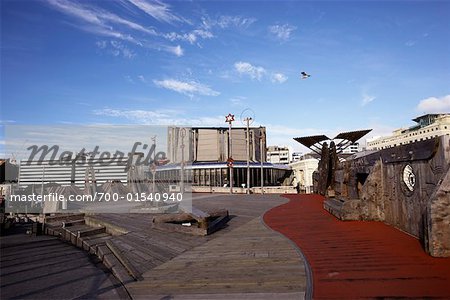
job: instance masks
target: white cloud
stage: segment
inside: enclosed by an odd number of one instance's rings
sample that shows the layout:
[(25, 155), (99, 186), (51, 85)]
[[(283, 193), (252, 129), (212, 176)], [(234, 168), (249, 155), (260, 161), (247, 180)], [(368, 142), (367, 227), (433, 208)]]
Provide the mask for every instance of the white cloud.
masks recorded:
[[(62, 13), (75, 19), (77, 22), (71, 25), (78, 29), (100, 36), (113, 38), (119, 40), (126, 41), (135, 45), (149, 49), (166, 51), (179, 57), (184, 55), (184, 51), (180, 45), (176, 46), (168, 45), (160, 41), (164, 39), (172, 41), (182, 41), (202, 47), (199, 40), (210, 39), (215, 36), (209, 29), (212, 25), (216, 28), (227, 28), (232, 26), (239, 27), (246, 27), (253, 23), (255, 19), (236, 16), (222, 16), (213, 21), (204, 19), (200, 26), (192, 30), (180, 33), (176, 32), (163, 33), (150, 26), (143, 26), (137, 21), (133, 21), (130, 17), (126, 18), (101, 8), (95, 6), (94, 2), (81, 2), (73, 0), (45, 0), (52, 8)], [(170, 9), (170, 5), (158, 0), (123, 0), (123, 5), (133, 7), (129, 10), (134, 16), (138, 16), (135, 10), (140, 10), (151, 16), (159, 21), (168, 23), (179, 22), (187, 23), (192, 26), (190, 21), (174, 14)], [(128, 58), (135, 56), (135, 53), (126, 49), (117, 49), (110, 51), (111, 54)], [(106, 46), (101, 42), (97, 43), (98, 48), (102, 49)]]
[(109, 29), (106, 29), (102, 27), (94, 26), (84, 26), (79, 29), (81, 29), (94, 34), (97, 35), (105, 36), (114, 38), (119, 39), (125, 41), (127, 41), (136, 45), (142, 46), (142, 42), (136, 40), (133, 36)]
[(377, 98), (374, 96), (372, 96), (365, 93), (364, 92), (362, 96), (363, 98), (361, 104), (363, 106), (365, 106), (375, 100)]
[(135, 53), (130, 49), (121, 43), (117, 41), (111, 41), (110, 43), (113, 49), (112, 51), (113, 55), (117, 56), (121, 55), (125, 58), (133, 58), (135, 55)]
[(122, 56), (129, 59), (134, 57), (136, 55), (133, 50), (132, 50), (120, 42), (118, 41), (112, 40), (110, 41), (100, 41), (96, 42), (97, 47), (105, 52), (117, 57), (118, 56)]
[(163, 37), (171, 41), (179, 40), (189, 42), (190, 44), (194, 44), (199, 38), (205, 39), (209, 39), (214, 37), (214, 35), (209, 31), (201, 29), (197, 29), (188, 33), (178, 34), (180, 33), (172, 32), (163, 35)]
[(124, 77), (127, 82), (134, 84), (135, 83), (134, 80), (130, 77), (132, 76), (126, 75)]
[(405, 46), (410, 47), (414, 46), (417, 42), (418, 41), (412, 40), (407, 40), (409, 41), (405, 42)]
[(450, 113), (450, 95), (446, 95), (438, 98), (436, 97), (431, 97), (421, 100), (416, 109), (418, 112), (423, 113)]
[(206, 39), (213, 38), (214, 36), (211, 32), (206, 30), (200, 29), (195, 29), (197, 30), (193, 30), (192, 33), (204, 39)]
[(362, 138), (360, 142), (362, 145), (366, 145), (367, 142), (374, 140), (381, 137), (391, 136), (393, 131), (399, 128), (397, 128), (387, 125), (383, 123), (378, 120), (369, 123), (369, 126), (366, 127), (372, 129), (372, 131), (368, 133), (365, 137)]
[(239, 61), (241, 62), (236, 62), (234, 65), (235, 69), (238, 73), (242, 75), (242, 74), (250, 76), (250, 78), (254, 79), (261, 80), (264, 75), (265, 75), (266, 71), (263, 67), (258, 66), (254, 66), (251, 64), (247, 62), (243, 62)]
[(177, 16), (171, 12), (169, 5), (158, 0), (149, 1), (141, 0), (127, 0), (131, 3), (143, 11), (157, 20), (161, 22), (173, 23), (174, 21), (181, 22), (187, 22), (187, 21)]
[[(244, 75), (249, 76), (252, 80), (256, 80), (261, 81), (265, 77), (269, 79), (270, 77), (271, 82), (276, 83), (284, 83), (288, 78), (287, 76), (281, 73), (273, 73), (269, 74), (269, 72), (264, 68), (260, 66), (255, 66), (250, 63), (246, 62), (239, 61), (234, 64), (234, 68), (236, 72), (240, 75)], [(230, 75), (225, 74), (227, 78)]]
[(155, 111), (133, 110), (121, 110), (105, 108), (106, 109), (96, 110), (93, 111), (95, 115), (100, 115), (114, 117), (122, 117), (127, 119), (132, 120), (138, 123), (149, 124), (157, 124), (159, 120), (163, 120), (169, 117), (170, 112), (164, 111)]
[(146, 83), (146, 80), (144, 76), (142, 75), (138, 75), (138, 78), (141, 82)]
[(99, 41), (97, 42), (96, 43), (97, 47), (101, 49), (105, 49), (107, 46), (107, 41)]
[(288, 77), (285, 75), (281, 73), (273, 73), (271, 77), (271, 81), (275, 83), (285, 83), (283, 82), (287, 81)]
[(191, 33), (179, 34), (175, 32), (171, 32), (164, 35), (165, 38), (170, 40), (171, 41), (180, 40), (187, 41), (192, 44), (197, 40), (197, 39), (196, 35)]
[(231, 27), (238, 28), (243, 28), (243, 29), (247, 28), (252, 24), (258, 20), (254, 18), (252, 18), (239, 16), (235, 16), (223, 15), (217, 18), (213, 19), (208, 16), (206, 16), (202, 18), (202, 24), (203, 28), (209, 29), (215, 27), (217, 27), (221, 29), (226, 29)]
[(0, 125), (4, 125), (10, 123), (16, 123), (16, 121), (14, 120), (6, 120), (0, 119)]
[(247, 27), (254, 23), (257, 20), (254, 18), (246, 18), (239, 16), (222, 16), (217, 20), (217, 25), (222, 28), (227, 28), (231, 26), (238, 27)]
[(173, 79), (168, 79), (164, 80), (154, 80), (155, 85), (167, 89), (192, 97), (195, 95), (216, 96), (220, 95), (220, 93), (203, 84), (193, 81), (186, 82), (180, 81)]
[[(164, 34), (157, 32), (154, 28), (146, 27), (112, 13), (88, 4), (80, 4), (80, 2), (64, 0), (47, 0), (51, 7), (59, 11), (76, 19), (79, 23), (72, 25), (79, 29), (100, 36), (105, 36), (132, 43), (132, 44), (150, 49), (163, 50), (181, 57), (184, 51), (180, 46), (170, 46), (162, 44), (159, 42), (151, 42), (145, 38), (148, 37), (157, 38), (166, 36)], [(138, 7), (142, 9), (146, 8), (148, 12), (153, 10), (155, 18), (167, 21), (180, 19), (170, 13), (167, 5), (159, 1), (155, 1), (150, 3), (142, 0), (133, 0), (132, 2)], [(123, 57), (128, 58), (135, 56), (135, 53), (129, 49), (121, 47), (121, 49), (114, 49), (109, 52), (116, 56), (122, 55)], [(193, 31), (196, 39), (198, 37), (206, 37), (208, 33), (201, 31)], [(130, 29), (141, 34), (138, 38), (128, 33)], [(105, 42), (98, 42), (97, 46), (101, 49), (106, 47)]]
[(106, 109), (95, 110), (92, 112), (96, 115), (119, 118), (123, 118), (137, 124), (154, 125), (175, 125), (182, 126), (180, 125), (191, 126), (224, 126), (225, 116), (186, 118), (180, 116), (185, 115), (185, 112), (173, 110), (157, 110), (153, 111), (141, 110), (128, 110), (104, 108)]
[(243, 106), (244, 104), (245, 99), (246, 101), (246, 97), (238, 96), (236, 97), (230, 98), (230, 102), (232, 106)]
[(288, 24), (285, 24), (281, 25), (273, 25), (268, 27), (269, 33), (270, 33), (276, 37), (274, 38), (276, 38), (282, 41), (288, 41), (291, 37), (292, 32), (297, 29), (295, 28), (297, 27)]
[(65, 0), (46, 0), (50, 5), (61, 12), (81, 20), (90, 25), (91, 26), (85, 26), (80, 29), (82, 29), (104, 35), (130, 40), (130, 36), (125, 35), (118, 31), (113, 29), (112, 24), (117, 25), (122, 25), (137, 31), (152, 35), (156, 35), (156, 32), (151, 28), (145, 28), (144, 26), (122, 18), (114, 14), (91, 6), (83, 5), (77, 2), (73, 2)]
[(163, 48), (164, 50), (177, 56), (178, 57), (180, 57), (184, 55), (184, 49), (179, 45), (175, 46), (164, 46)]
[(106, 12), (100, 13), (100, 17), (105, 20), (113, 23), (118, 24), (124, 25), (134, 30), (143, 32), (144, 33), (151, 35), (157, 35), (157, 32), (152, 28), (147, 28), (143, 26), (128, 20), (122, 18), (114, 14)]
[(60, 11), (78, 18), (82, 19), (87, 22), (92, 24), (96, 24), (103, 27), (104, 24), (101, 19), (96, 12), (90, 10), (85, 7), (78, 4), (63, 0), (48, 0), (49, 5), (50, 4)]

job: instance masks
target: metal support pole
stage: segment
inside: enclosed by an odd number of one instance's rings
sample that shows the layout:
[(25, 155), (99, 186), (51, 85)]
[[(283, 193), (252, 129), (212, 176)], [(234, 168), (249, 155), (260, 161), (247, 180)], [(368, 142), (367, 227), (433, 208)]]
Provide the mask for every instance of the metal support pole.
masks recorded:
[(246, 131), (247, 137), (246, 141), (247, 159), (247, 174), (246, 193), (249, 194), (250, 194), (250, 153), (250, 145), (249, 126), (249, 122), (253, 119), (251, 118), (245, 118), (244, 121), (246, 121)]
[(157, 192), (154, 190), (156, 189), (155, 182), (155, 178), (156, 168), (155, 168), (152, 173), (152, 193), (153, 193)]
[(262, 195), (264, 193), (263, 188), (264, 184), (264, 180), (263, 157), (263, 153), (264, 153), (263, 149), (263, 145), (264, 135), (261, 128), (260, 137), (260, 155), (261, 173), (261, 193)]
[(232, 149), (232, 123), (234, 120), (234, 114), (233, 116), (230, 112), (225, 118), (226, 118), (225, 122), (229, 123), (229, 134), (228, 139), (229, 137), (229, 144), (228, 142), (229, 148), (229, 156), (227, 162), (230, 174), (230, 192), (232, 195), (233, 191), (233, 168)]
[[(232, 157), (232, 124), (233, 123), (229, 122), (229, 148), (230, 150), (229, 157)], [(230, 194), (234, 193), (233, 192), (233, 167), (231, 164), (229, 168), (230, 174)]]

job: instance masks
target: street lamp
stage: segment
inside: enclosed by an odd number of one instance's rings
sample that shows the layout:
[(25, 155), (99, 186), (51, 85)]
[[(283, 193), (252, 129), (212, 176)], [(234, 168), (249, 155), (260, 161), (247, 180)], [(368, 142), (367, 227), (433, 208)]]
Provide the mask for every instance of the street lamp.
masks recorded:
[(247, 177), (246, 188), (247, 186), (246, 193), (249, 194), (250, 192), (250, 136), (249, 125), (253, 123), (254, 119), (254, 112), (250, 108), (246, 108), (241, 114), (241, 118), (240, 116), (241, 121), (246, 127), (246, 150), (247, 170)]
[(250, 142), (249, 127), (249, 123), (253, 120), (251, 117), (247, 117), (242, 120), (246, 123), (246, 131), (247, 139), (246, 143), (247, 161), (247, 179), (246, 188), (247, 186), (246, 193), (249, 194), (250, 192), (250, 149)]
[(229, 168), (230, 176), (230, 192), (232, 195), (233, 191), (233, 168), (232, 149), (232, 123), (235, 119), (233, 114), (229, 113), (226, 117), (225, 115), (226, 120), (224, 121), (227, 123), (229, 123), (229, 157), (227, 161), (228, 162), (227, 164)]

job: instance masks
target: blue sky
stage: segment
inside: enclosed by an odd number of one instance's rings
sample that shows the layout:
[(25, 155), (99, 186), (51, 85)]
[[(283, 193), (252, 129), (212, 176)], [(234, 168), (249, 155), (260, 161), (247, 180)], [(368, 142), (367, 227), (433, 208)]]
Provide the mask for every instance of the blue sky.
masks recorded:
[[(269, 144), (288, 145), (300, 149), (292, 137), (325, 133), (331, 136), (341, 131), (371, 128), (375, 129), (369, 136), (385, 134), (398, 127), (412, 125), (410, 120), (421, 113), (450, 111), (450, 1), (364, 1), (354, 2), (332, 1), (177, 1), (124, 0), (118, 1), (81, 1), (61, 0), (17, 1), (1, 0), (1, 119), (3, 124), (177, 124), (201, 126), (226, 126), (224, 116), (230, 112), (238, 116), (248, 107), (254, 112), (255, 125), (267, 126)], [(311, 78), (300, 80), (301, 70), (311, 74)]]

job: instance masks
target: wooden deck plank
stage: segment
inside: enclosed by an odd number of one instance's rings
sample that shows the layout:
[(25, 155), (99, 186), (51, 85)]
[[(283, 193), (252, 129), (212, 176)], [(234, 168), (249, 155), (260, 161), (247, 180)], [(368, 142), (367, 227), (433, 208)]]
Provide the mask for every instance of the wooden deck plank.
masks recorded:
[(146, 297), (151, 297), (156, 294), (163, 295), (192, 294), (205, 294), (256, 293), (267, 292), (288, 293), (292, 292), (303, 293), (306, 288), (306, 276), (303, 262), (293, 246), (290, 242), (264, 226), (258, 217), (232, 231), (184, 253), (165, 263), (143, 274), (144, 281), (131, 283), (126, 286), (133, 298)]
[[(195, 236), (174, 232), (170, 233), (151, 228), (153, 214), (102, 214), (94, 217), (122, 227), (129, 233), (111, 237), (118, 249), (143, 277), (143, 281), (126, 284), (134, 298), (159, 299), (165, 296), (175, 297), (182, 294), (184, 300), (186, 295), (209, 295), (206, 299), (216, 299), (210, 295), (220, 297), (231, 294), (240, 295), (304, 295), (306, 282), (304, 266), (299, 254), (289, 241), (264, 226), (259, 218), (267, 209), (288, 201), (276, 195), (238, 195), (214, 195), (210, 197), (202, 196), (198, 199), (194, 199), (194, 204), (199, 210), (206, 211), (225, 209), (229, 211), (230, 221), (217, 232), (209, 236)], [(265, 299), (256, 297), (247, 299)]]

